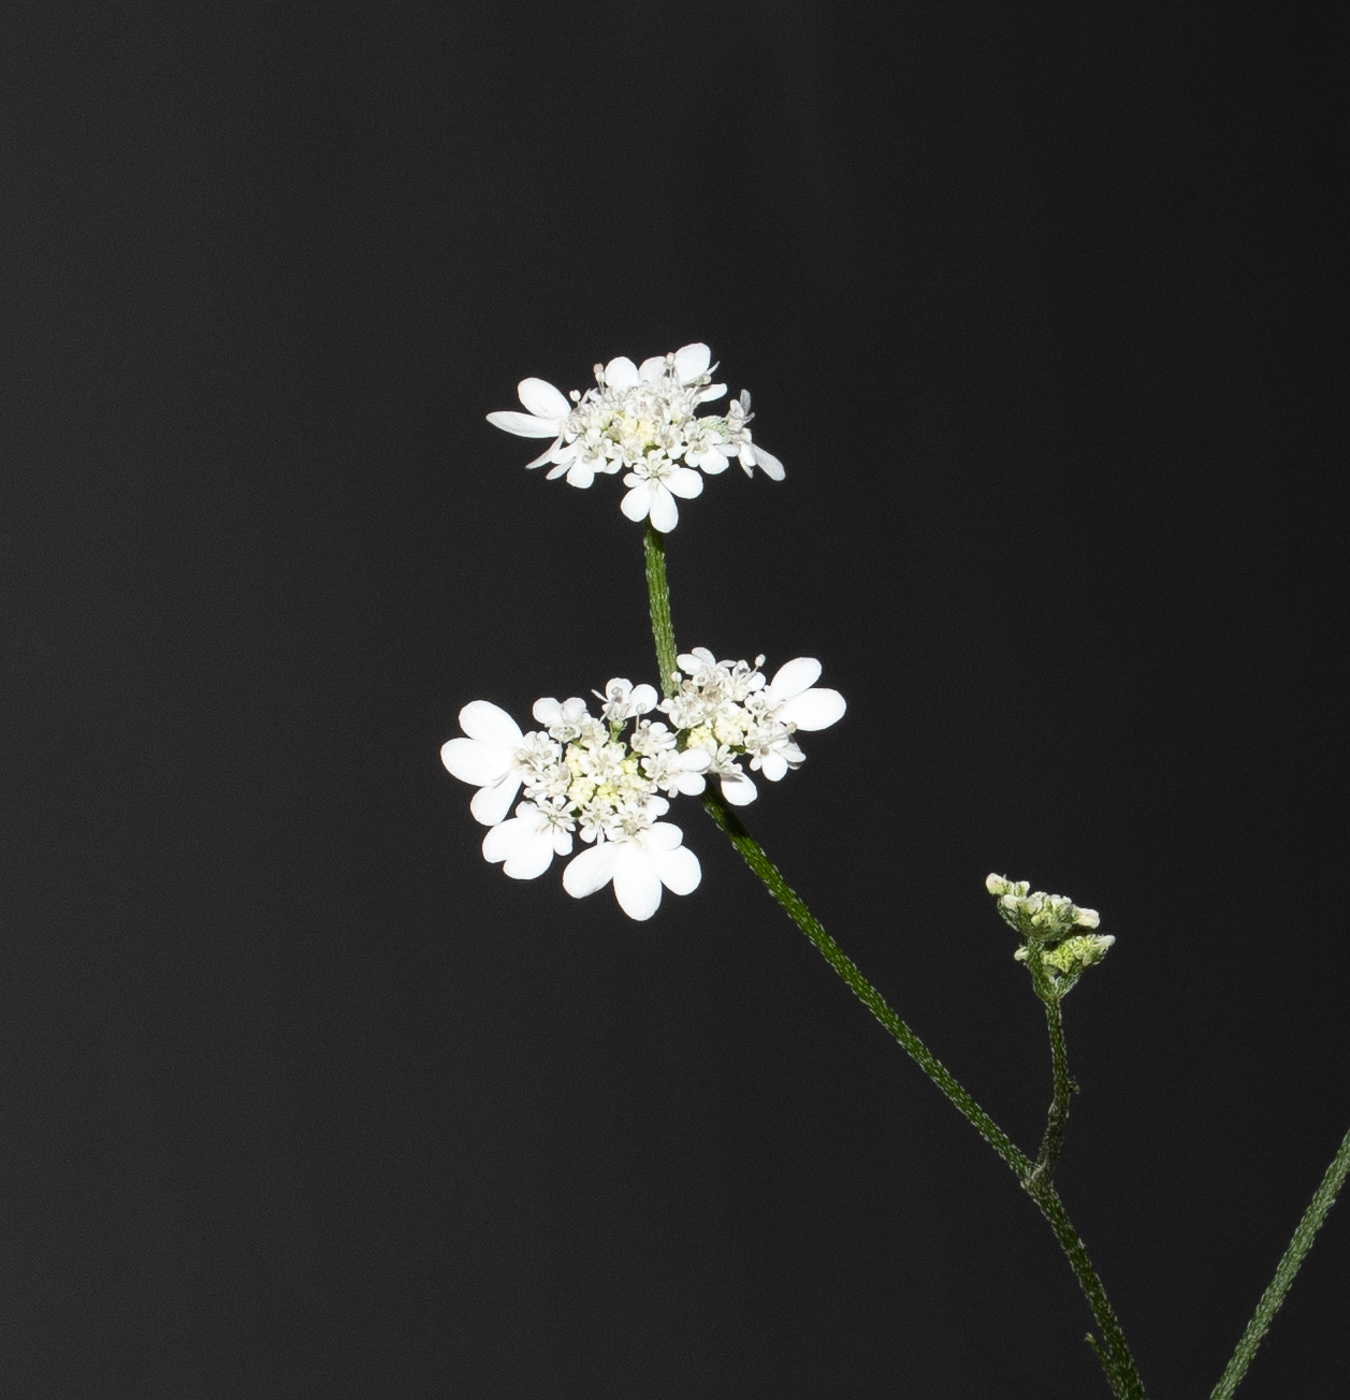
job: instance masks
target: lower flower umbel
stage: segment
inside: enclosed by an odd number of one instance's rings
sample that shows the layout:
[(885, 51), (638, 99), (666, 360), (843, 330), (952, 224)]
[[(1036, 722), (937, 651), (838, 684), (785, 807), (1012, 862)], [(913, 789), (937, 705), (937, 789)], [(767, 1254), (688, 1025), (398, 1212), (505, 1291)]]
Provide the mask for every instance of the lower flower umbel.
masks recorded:
[[(470, 805), (473, 816), (489, 828), (482, 845), (484, 857), (514, 879), (533, 879), (546, 872), (555, 856), (571, 857), (562, 877), (565, 890), (578, 899), (611, 884), (621, 908), (633, 919), (644, 920), (656, 913), (664, 889), (680, 895), (692, 893), (702, 878), (697, 856), (683, 845), (682, 828), (662, 820), (673, 797), (701, 795), (709, 778), (717, 780), (728, 802), (743, 806), (757, 795), (743, 762), (775, 783), (805, 760), (795, 738), (797, 731), (826, 728), (842, 717), (846, 704), (837, 691), (812, 686), (822, 668), (812, 657), (788, 662), (768, 683), (756, 663), (718, 661), (702, 647), (679, 657), (676, 692), (658, 704), (654, 688), (616, 677), (594, 693), (603, 705), (597, 717), (581, 697), (538, 699), (531, 713), (541, 729), (525, 732), (506, 711), (486, 700), (473, 701), (459, 712), (463, 735), (443, 744), (441, 758), (450, 774), (479, 788)], [(648, 718), (657, 709), (670, 721)], [(586, 848), (573, 854), (577, 838)]]

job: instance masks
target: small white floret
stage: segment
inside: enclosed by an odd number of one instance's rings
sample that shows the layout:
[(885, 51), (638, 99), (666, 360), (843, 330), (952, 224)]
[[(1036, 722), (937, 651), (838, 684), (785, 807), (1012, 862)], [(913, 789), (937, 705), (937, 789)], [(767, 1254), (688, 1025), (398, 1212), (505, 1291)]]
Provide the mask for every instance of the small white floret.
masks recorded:
[(441, 748), (442, 762), (452, 776), (480, 787), (471, 802), (471, 812), (479, 822), (492, 827), (504, 819), (519, 790), (524, 776), (516, 758), (524, 743), (524, 737), (515, 721), (503, 709), (486, 701), (475, 701), (461, 709), (459, 721), (467, 737), (450, 739)]
[(650, 918), (659, 908), (663, 886), (676, 894), (689, 894), (700, 883), (701, 871), (696, 855), (683, 846), (680, 827), (659, 821), (644, 830), (595, 845), (575, 856), (564, 870), (563, 883), (567, 892), (580, 899), (613, 882), (616, 898), (626, 914), (639, 922)]
[(573, 849), (571, 831), (575, 824), (561, 806), (542, 807), (526, 800), (518, 805), (515, 816), (496, 825), (485, 836), (482, 849), (486, 859), (491, 862), (502, 862), (505, 875), (515, 879), (531, 879), (545, 873), (554, 855), (569, 855)]
[(781, 723), (810, 732), (828, 727), (841, 719), (846, 711), (846, 703), (841, 693), (833, 689), (813, 686), (821, 673), (820, 663), (814, 658), (802, 657), (788, 662), (776, 672), (765, 691), (769, 704), (768, 713)]

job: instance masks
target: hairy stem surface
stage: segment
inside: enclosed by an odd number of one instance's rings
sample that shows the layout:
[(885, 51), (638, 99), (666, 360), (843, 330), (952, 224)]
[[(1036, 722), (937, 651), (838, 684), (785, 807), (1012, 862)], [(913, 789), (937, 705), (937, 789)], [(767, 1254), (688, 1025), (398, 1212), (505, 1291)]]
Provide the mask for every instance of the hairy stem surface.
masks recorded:
[[(1066, 1255), (1106, 1342), (1104, 1351), (1089, 1334), (1088, 1341), (1100, 1360), (1118, 1400), (1146, 1400), (1146, 1393), (1102, 1283), (1048, 1176), (1039, 1190), (1032, 1184), (1037, 1165), (1022, 1152), (898, 1015), (823, 928), (718, 792), (708, 789), (702, 800), (707, 811), (772, 895), (861, 1002), (1008, 1165), (1039, 1206)], [(672, 675), (678, 667), (665, 562), (664, 538), (649, 523), (645, 538), (646, 573), (654, 638), (664, 695), (673, 691)], [(1063, 1088), (1064, 1116), (1071, 1087), (1065, 1062), (1062, 1023), (1050, 1022), (1055, 1065), (1057, 1105)], [(1054, 1170), (1045, 1143), (1040, 1156)]]
[(710, 791), (703, 796), (704, 807), (773, 896), (860, 1001), (1021, 1179), (1026, 1177), (1034, 1165), (931, 1052), (917, 1034), (904, 1022), (835, 942), (787, 882), (721, 796)]
[(678, 668), (677, 655), (670, 609), (670, 598), (665, 563), (664, 537), (649, 522), (645, 534), (645, 559), (651, 618), (663, 696), (672, 694), (672, 675)]
[(1233, 1355), (1212, 1394), (1211, 1400), (1230, 1400), (1245, 1373), (1313, 1242), (1315, 1236), (1334, 1202), (1350, 1168), (1350, 1131), (1348, 1131), (1305, 1212), (1295, 1229), (1292, 1239), (1241, 1338)]
[(1065, 1036), (1060, 1001), (1056, 998), (1043, 1001), (1051, 1044), (1054, 1088), (1052, 1103), (1048, 1112), (1046, 1129), (1036, 1161), (1026, 1181), (1028, 1191), (1037, 1199), (1050, 1191), (1056, 1164), (1063, 1146), (1064, 1132), (1070, 1109), (1070, 1099), (1077, 1086), (1068, 1074)]

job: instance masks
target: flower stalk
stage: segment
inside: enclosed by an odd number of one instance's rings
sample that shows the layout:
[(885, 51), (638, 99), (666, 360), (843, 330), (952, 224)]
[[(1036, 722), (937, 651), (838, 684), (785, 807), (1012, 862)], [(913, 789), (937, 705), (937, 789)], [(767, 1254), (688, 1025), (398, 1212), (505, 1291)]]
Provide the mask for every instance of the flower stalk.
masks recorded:
[(1072, 1093), (1078, 1092), (1078, 1085), (1068, 1074), (1066, 1045), (1060, 997), (1043, 965), (1040, 945), (1032, 944), (1029, 948), (1028, 964), (1032, 974), (1033, 984), (1044, 1005), (1052, 1053), (1053, 1097), (1047, 1116), (1047, 1125), (1036, 1161), (1026, 1179), (1026, 1189), (1038, 1201), (1051, 1190), (1054, 1171), (1062, 1148)]
[(736, 815), (717, 794), (710, 792), (703, 794), (703, 806), (773, 896), (858, 999), (1021, 1179), (1031, 1170), (1032, 1163), (904, 1021), (836, 943), (786, 881)]
[(668, 698), (674, 690), (673, 675), (678, 670), (677, 655), (670, 609), (670, 598), (665, 562), (665, 546), (663, 534), (649, 523), (645, 532), (645, 552), (646, 574), (652, 626), (655, 642), (662, 694)]
[[(903, 1020), (837, 944), (782, 875), (722, 796), (710, 788), (701, 796), (705, 809), (771, 894), (850, 990), (1007, 1164), (1037, 1204), (1063, 1249), (1105, 1339), (1104, 1350), (1090, 1333), (1086, 1339), (1098, 1357), (1117, 1400), (1147, 1400), (1139, 1374), (1105, 1290), (1051, 1180), (1062, 1139), (1069, 1097), (1076, 1087), (1069, 1078), (1058, 1001), (1065, 987), (1061, 984), (1046, 1005), (1050, 1023), (1056, 1090), (1046, 1137), (1036, 1163), (1027, 1157)], [(646, 572), (655, 647), (663, 679), (670, 668), (667, 659), (678, 656), (671, 616), (663, 537), (649, 525), (646, 534)], [(1050, 970), (1040, 967), (1040, 978), (1048, 988), (1054, 985)]]

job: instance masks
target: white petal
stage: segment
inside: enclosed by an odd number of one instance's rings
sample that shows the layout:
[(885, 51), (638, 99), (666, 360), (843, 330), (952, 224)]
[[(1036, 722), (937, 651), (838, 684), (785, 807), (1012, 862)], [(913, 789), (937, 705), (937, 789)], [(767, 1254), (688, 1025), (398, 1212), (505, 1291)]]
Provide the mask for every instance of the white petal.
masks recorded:
[(744, 772), (736, 775), (726, 774), (719, 775), (720, 779), (722, 795), (729, 804), (735, 806), (745, 806), (754, 801), (757, 796), (757, 790), (753, 781)]
[(766, 779), (776, 782), (781, 781), (788, 771), (788, 765), (785, 758), (776, 750), (772, 750), (761, 759), (760, 770)]
[(771, 480), (780, 481), (785, 478), (785, 468), (781, 461), (758, 444), (754, 444), (754, 450), (755, 463)]
[(697, 471), (681, 466), (674, 469), (664, 484), (669, 491), (684, 499), (691, 499), (700, 495), (704, 488), (704, 481)]
[[(556, 437), (547, 449), (529, 462), (524, 465), (527, 470), (536, 468), (548, 462), (558, 460), (559, 450), (562, 443), (561, 437)], [(551, 472), (548, 474), (550, 479), (561, 472)]]
[(555, 424), (570, 414), (571, 406), (568, 400), (555, 386), (541, 379), (531, 377), (521, 381), (518, 386), (518, 393), (521, 402), (531, 413), (542, 419), (552, 420)]
[[(678, 510), (673, 496), (662, 485), (654, 485), (651, 489), (650, 512), (650, 520), (653, 527), (662, 533), (666, 533), (674, 529), (678, 522)], [(641, 519), (629, 513), (626, 509), (624, 514), (630, 514), (630, 518)]]
[(534, 830), (526, 832), (523, 839), (519, 840), (503, 866), (504, 874), (513, 879), (535, 879), (547, 870), (553, 859), (554, 847), (550, 831), (547, 827), (542, 830)]
[(702, 343), (693, 343), (682, 348), (675, 353), (675, 364), (682, 383), (689, 383), (707, 370), (711, 360), (711, 352), (709, 347)]
[(638, 370), (640, 378), (644, 383), (653, 384), (658, 383), (663, 374), (665, 361), (664, 356), (652, 356), (643, 361)]
[(519, 747), (523, 738), (522, 732), (512, 717), (501, 708), (488, 701), (474, 701), (463, 707), (459, 713), (458, 719), (464, 733), (477, 740), (513, 749)]
[(486, 834), (482, 843), (482, 851), (485, 859), (491, 863), (499, 863), (509, 858), (513, 853), (531, 833), (533, 828), (517, 816), (503, 821), (492, 827)]
[(726, 392), (726, 384), (710, 384), (700, 391), (695, 402), (701, 403), (713, 401), (723, 396)]
[(704, 773), (711, 765), (712, 755), (707, 749), (700, 746), (694, 746), (684, 751), (679, 757), (681, 769), (698, 773)]
[(642, 841), (647, 851), (662, 850), (671, 850), (681, 845), (683, 838), (682, 829), (672, 823), (656, 822), (643, 834)]
[(726, 455), (714, 447), (695, 453), (686, 453), (685, 461), (710, 475), (719, 474), (727, 469), (729, 461)]
[(676, 895), (687, 895), (697, 887), (701, 879), (701, 869), (696, 854), (687, 847), (681, 846), (673, 850), (656, 852), (653, 856), (653, 863), (663, 884)]
[(441, 748), (441, 759), (448, 772), (460, 780), (479, 787), (494, 784), (502, 779), (510, 770), (512, 761), (511, 754), (500, 746), (465, 738), (456, 738), (448, 741)]
[(579, 898), (592, 894), (609, 883), (613, 875), (618, 848), (615, 843), (605, 842), (588, 848), (573, 858), (565, 868), (563, 875), (563, 886), (570, 895)]
[(630, 714), (645, 715), (656, 706), (658, 696), (656, 690), (649, 684), (643, 683), (634, 687), (629, 698)]
[(527, 437), (558, 437), (559, 424), (556, 419), (545, 419), (520, 413), (516, 411), (496, 411), (487, 415), (487, 420), (493, 425), (512, 434)]
[(785, 723), (794, 723), (799, 730), (814, 731), (828, 727), (842, 718), (846, 710), (846, 702), (840, 692), (827, 688), (813, 688), (793, 698), (775, 712), (775, 717)]
[(644, 481), (631, 487), (621, 502), (621, 511), (628, 518), (636, 522), (647, 518), (652, 504), (652, 491), (650, 485)]
[(547, 727), (555, 723), (561, 716), (562, 708), (558, 700), (553, 697), (542, 697), (536, 701), (532, 709), (532, 715), (537, 722)]
[(509, 773), (496, 784), (479, 789), (470, 803), (471, 812), (475, 819), (484, 825), (495, 826), (505, 819), (521, 786), (521, 778), (517, 775)]
[(662, 882), (647, 853), (635, 842), (617, 843), (619, 853), (613, 873), (615, 895), (623, 911), (635, 920), (642, 921), (651, 917), (660, 906)]
[(798, 695), (814, 684), (821, 674), (821, 663), (814, 658), (802, 657), (788, 662), (777, 671), (771, 681), (769, 688), (773, 702), (779, 703)]
[(606, 383), (612, 387), (621, 389), (631, 387), (639, 382), (639, 370), (631, 359), (623, 355), (611, 360), (604, 368)]

